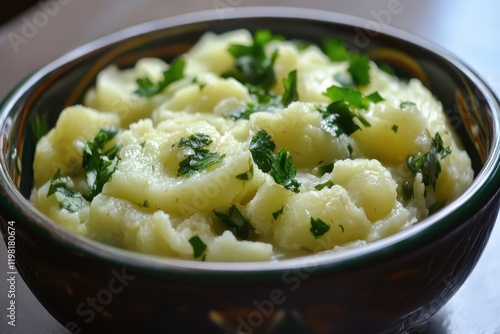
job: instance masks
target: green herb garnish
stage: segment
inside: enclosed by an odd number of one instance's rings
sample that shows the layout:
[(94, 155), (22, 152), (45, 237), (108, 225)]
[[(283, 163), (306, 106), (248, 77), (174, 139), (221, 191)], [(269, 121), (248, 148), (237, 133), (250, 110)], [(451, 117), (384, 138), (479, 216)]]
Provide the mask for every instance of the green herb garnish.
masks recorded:
[(370, 74), (369, 76), (370, 67), (369, 58), (364, 55), (355, 54), (351, 54), (350, 61), (350, 65), (347, 71), (350, 73), (355, 84), (359, 86), (364, 86), (370, 83)]
[(172, 62), (169, 68), (163, 72), (163, 78), (159, 82), (155, 83), (152, 82), (149, 77), (138, 78), (136, 81), (138, 88), (134, 93), (140, 96), (145, 97), (150, 97), (156, 95), (160, 93), (167, 87), (172, 83), (181, 79), (184, 77), (183, 70), (184, 72), (185, 63), (184, 59), (180, 58)]
[(425, 186), (431, 185), (435, 188), (437, 179), (441, 171), (440, 159), (444, 159), (447, 155), (451, 154), (451, 147), (444, 147), (442, 139), (437, 132), (432, 140), (431, 149), (427, 152), (419, 156), (412, 155), (408, 157), (406, 161), (408, 167), (413, 174), (421, 173), (423, 182)]
[(334, 165), (333, 163), (331, 164), (320, 166), (317, 167), (317, 171), (320, 176), (325, 175), (323, 174), (331, 173), (333, 170)]
[(235, 59), (234, 66), (234, 70), (223, 74), (224, 77), (232, 77), (245, 84), (259, 85), (268, 90), (276, 83), (276, 79), (273, 66), (278, 54), (276, 50), (269, 59), (265, 53), (265, 45), (269, 42), (275, 40), (284, 40), (281, 36), (272, 35), (270, 31), (266, 30), (258, 30), (253, 36), (253, 41), (252, 45), (245, 45), (233, 44), (229, 46), (228, 51)]
[(254, 174), (254, 168), (253, 163), (250, 158), (249, 161), (249, 169), (248, 171), (237, 175), (236, 178), (243, 181), (247, 181), (252, 179)]
[(101, 129), (97, 135), (86, 143), (83, 152), (82, 166), (86, 172), (87, 183), (90, 189), (90, 193), (87, 199), (91, 200), (101, 192), (104, 184), (110, 180), (117, 166), (119, 160), (117, 156), (119, 148), (116, 144), (107, 151), (104, 150), (105, 146), (112, 140), (117, 133), (117, 130), (109, 130)]
[(282, 215), (284, 210), (284, 206), (283, 205), (280, 209), (272, 213), (272, 215), (275, 221), (280, 215)]
[(324, 234), (330, 230), (330, 226), (328, 225), (323, 221), (319, 218), (314, 219), (316, 218), (311, 217), (310, 220), (311, 226), (310, 231), (315, 238), (317, 239), (323, 236)]
[(398, 125), (394, 124), (391, 128), (391, 130), (395, 133), (399, 132), (398, 131)]
[(364, 86), (370, 83), (370, 62), (367, 56), (349, 52), (342, 41), (339, 39), (331, 39), (323, 42), (323, 51), (331, 60), (336, 62), (343, 61), (349, 61), (348, 73), (351, 75), (352, 81), (356, 86)]
[(193, 248), (194, 258), (199, 258), (203, 256), (204, 255), (207, 248), (207, 245), (202, 241), (200, 237), (196, 235), (196, 236), (191, 237), (189, 240), (189, 242)]
[(327, 106), (326, 109), (320, 111), (323, 117), (321, 124), (322, 128), (329, 133), (335, 136), (339, 136), (343, 134), (348, 136), (356, 131), (361, 129), (359, 125), (355, 122), (355, 118), (359, 119), (364, 126), (369, 127), (372, 125), (356, 110), (350, 108), (348, 103), (344, 101), (337, 101)]
[(380, 102), (384, 100), (377, 91), (367, 96), (363, 96), (358, 90), (345, 87), (339, 87), (334, 85), (329, 87), (323, 95), (328, 97), (333, 101), (331, 102), (343, 101), (347, 102), (350, 106), (362, 109), (367, 109), (371, 103), (376, 103)]
[(281, 102), (285, 107), (289, 105), (291, 102), (298, 101), (299, 97), (297, 89), (297, 72), (298, 71), (294, 70), (289, 73), (287, 78), (283, 79), (284, 92), (282, 97)]
[(377, 91), (367, 96), (363, 96), (358, 90), (345, 87), (330, 86), (324, 94), (332, 100), (332, 103), (326, 107), (326, 109), (320, 111), (323, 117), (322, 123), (322, 128), (333, 135), (338, 136), (344, 134), (349, 136), (356, 131), (361, 129), (359, 125), (355, 122), (355, 117), (366, 127), (372, 126), (361, 114), (358, 109), (367, 109), (371, 103), (377, 103), (384, 100)]
[(232, 233), (237, 237), (242, 240), (246, 240), (249, 238), (250, 232), (253, 228), (251, 224), (244, 218), (236, 206), (232, 205), (229, 210), (227, 214), (222, 213), (215, 211), (214, 212), (217, 218), (221, 220)]
[(323, 51), (331, 60), (336, 62), (345, 61), (350, 59), (350, 53), (347, 49), (342, 41), (338, 37), (333, 39), (325, 40), (323, 43)]
[(298, 193), (299, 191), (300, 183), (295, 180), (296, 172), (296, 168), (293, 164), (293, 159), (286, 149), (282, 148), (277, 154), (273, 153), (276, 146), (271, 137), (265, 130), (260, 130), (252, 139), (250, 145), (250, 150), (253, 159), (256, 164), (262, 171), (271, 175), (275, 182), (294, 192)]
[(406, 180), (402, 183), (402, 192), (403, 198), (407, 201), (411, 200), (414, 196), (413, 184), (410, 181)]
[(193, 149), (193, 151), (186, 155), (185, 159), (179, 163), (179, 168), (177, 172), (177, 176), (182, 176), (184, 175), (188, 177), (194, 174), (222, 161), (226, 154), (213, 153), (204, 147), (209, 146), (212, 142), (211, 138), (207, 135), (198, 133), (190, 136), (181, 138), (176, 147), (189, 147)]
[(325, 182), (317, 185), (314, 188), (317, 190), (321, 190), (326, 187), (329, 188), (330, 188), (334, 185), (332, 181), (330, 180), (329, 180)]
[(59, 203), (59, 208), (63, 208), (71, 212), (75, 212), (83, 206), (85, 200), (82, 195), (78, 192), (74, 190), (68, 188), (68, 183), (71, 182), (70, 177), (62, 177), (61, 173), (59, 168), (51, 180), (47, 196), (48, 197), (55, 194), (56, 198)]

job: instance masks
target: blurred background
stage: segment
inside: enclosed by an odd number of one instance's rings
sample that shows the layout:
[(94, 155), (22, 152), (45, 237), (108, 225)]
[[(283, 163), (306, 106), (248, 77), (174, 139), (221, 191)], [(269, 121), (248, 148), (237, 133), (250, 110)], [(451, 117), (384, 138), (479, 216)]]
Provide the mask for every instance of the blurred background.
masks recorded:
[[(500, 45), (499, 41), (500, 25), (500, 2), (495, 0), (458, 1), (454, 0), (359, 0), (355, 1), (327, 0), (187, 0), (180, 1), (162, 0), (47, 0), (42, 2), (21, 0), (4, 5), (0, 13), (0, 99), (4, 98), (7, 93), (27, 75), (78, 46), (120, 29), (146, 21), (202, 10), (218, 11), (223, 19), (224, 14), (248, 6), (279, 6), (302, 7), (343, 13), (367, 19), (367, 28), (382, 29), (386, 26), (393, 26), (421, 36), (441, 46), (460, 58), (482, 77), (496, 93), (500, 96)], [(436, 315), (421, 333), (426, 334), (448, 333), (453, 334), (500, 334), (500, 288), (498, 282), (500, 275), (500, 227), (498, 222), (483, 256), (466, 283), (447, 305)], [(7, 271), (6, 246), (0, 241), (0, 334), (62, 334), (67, 332), (43, 308), (22, 281), (18, 281), (16, 300), (18, 307), (16, 327), (7, 326), (5, 314), (7, 290), (4, 277)]]

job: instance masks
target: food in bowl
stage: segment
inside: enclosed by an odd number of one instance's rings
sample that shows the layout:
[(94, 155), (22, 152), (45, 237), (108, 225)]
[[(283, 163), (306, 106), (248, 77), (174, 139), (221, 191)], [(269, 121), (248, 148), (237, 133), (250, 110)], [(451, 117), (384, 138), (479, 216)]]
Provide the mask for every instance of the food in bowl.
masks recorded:
[(351, 52), (337, 40), (332, 39), (319, 46), (275, 36), (265, 29), (252, 34), (245, 29), (218, 34), (207, 33), (191, 49), (168, 64), (161, 59), (145, 58), (128, 70), (110, 66), (99, 73), (94, 88), (87, 93), (84, 104), (67, 107), (61, 114), (55, 127), (38, 141), (34, 161), (34, 186), (31, 199), (38, 209), (57, 223), (76, 233), (107, 244), (139, 252), (163, 256), (210, 261), (263, 261), (362, 246), (411, 226), (456, 198), (469, 186), (474, 177), (470, 159), (448, 121), (441, 104), (419, 80), (402, 81), (379, 67), (365, 56)]

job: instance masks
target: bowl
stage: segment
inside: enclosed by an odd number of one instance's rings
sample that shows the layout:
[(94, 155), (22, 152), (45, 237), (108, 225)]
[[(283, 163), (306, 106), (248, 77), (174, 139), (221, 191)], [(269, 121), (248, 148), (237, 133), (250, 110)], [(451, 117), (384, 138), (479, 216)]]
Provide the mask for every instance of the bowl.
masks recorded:
[[(85, 45), (61, 57), (30, 76), (9, 94), (0, 107), (0, 188), (1, 226), (5, 242), (15, 243), (15, 263), (20, 274), (36, 297), (53, 316), (72, 333), (142, 333), (146, 332), (203, 333), (396, 333), (417, 331), (447, 302), (466, 280), (482, 253), (498, 214), (500, 201), (500, 108), (498, 100), (484, 82), (455, 56), (420, 38), (386, 26), (380, 31), (368, 30), (368, 21), (335, 13), (295, 8), (266, 8), (238, 8), (221, 19), (216, 11), (201, 12), (158, 20), (123, 30)], [(320, 254), (271, 262), (235, 263), (212, 263), (163, 258), (134, 253), (103, 245), (71, 233), (46, 218), (33, 207), (29, 200), (33, 180), (32, 167), (36, 137), (31, 125), (37, 114), (53, 125), (63, 107), (81, 102), (85, 91), (94, 84), (97, 71), (112, 63), (126, 68), (143, 56), (157, 56), (168, 60), (185, 51), (207, 30), (219, 33), (239, 28), (254, 30), (266, 28), (286, 37), (319, 42), (326, 38), (339, 37), (351, 48), (367, 54), (376, 62), (391, 64), (400, 77), (419, 77), (443, 104), (446, 112), (472, 160), (475, 178), (471, 186), (453, 202), (412, 227), (363, 247), (333, 254)]]

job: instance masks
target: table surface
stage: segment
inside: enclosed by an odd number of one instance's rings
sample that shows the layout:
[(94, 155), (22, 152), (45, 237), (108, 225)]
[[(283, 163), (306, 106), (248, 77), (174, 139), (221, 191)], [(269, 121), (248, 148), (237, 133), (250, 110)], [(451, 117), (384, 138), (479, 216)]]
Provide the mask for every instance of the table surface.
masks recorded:
[[(151, 20), (201, 10), (237, 10), (245, 6), (290, 6), (334, 11), (369, 19), (374, 27), (393, 26), (421, 36), (447, 49), (458, 56), (474, 70), (500, 95), (500, 44), (498, 40), (500, 29), (500, 2), (493, 0), (459, 1), (455, 0), (361, 0), (355, 1), (323, 0), (222, 0), (204, 1), (186, 0), (182, 1), (148, 0), (137, 1), (129, 0), (50, 0), (45, 2), (45, 6), (38, 5), (0, 27), (0, 100), (25, 76), (74, 48), (93, 39), (132, 25)], [(497, 258), (500, 253), (500, 224), (497, 223), (482, 257), (464, 285), (449, 302), (420, 333), (426, 334), (449, 333), (463, 333), (500, 334), (500, 263)], [(61, 334), (67, 331), (47, 313), (23, 282), (18, 282), (16, 299), (17, 311), (16, 327), (7, 326), (5, 314), (7, 295), (6, 285), (1, 277), (0, 298), (0, 334), (25, 333)], [(0, 267), (7, 273), (6, 248), (2, 241), (0, 248)]]

